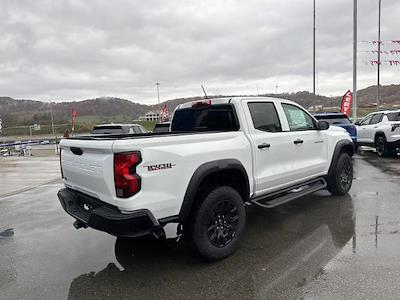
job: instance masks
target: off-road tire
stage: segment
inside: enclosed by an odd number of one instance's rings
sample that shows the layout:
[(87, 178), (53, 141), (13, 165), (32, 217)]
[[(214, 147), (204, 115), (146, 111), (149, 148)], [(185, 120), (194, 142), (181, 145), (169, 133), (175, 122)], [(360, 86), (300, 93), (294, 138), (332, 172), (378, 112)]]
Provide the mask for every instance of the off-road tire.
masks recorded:
[(390, 155), (390, 151), (389, 151), (387, 142), (385, 136), (381, 135), (378, 135), (375, 139), (375, 148), (377, 153), (379, 157), (385, 157)]
[(350, 189), (352, 185), (353, 175), (353, 170), (352, 161), (349, 153), (341, 153), (337, 162), (326, 179), (327, 181), (327, 187), (328, 191), (334, 195), (343, 195), (347, 194)]
[(220, 186), (209, 190), (203, 194), (199, 204), (193, 215), (192, 231), (191, 236), (195, 250), (203, 257), (207, 260), (212, 261), (224, 258), (232, 254), (237, 249), (241, 235), (245, 226), (246, 218), (246, 214), (245, 205), (241, 196), (236, 190), (228, 186)]

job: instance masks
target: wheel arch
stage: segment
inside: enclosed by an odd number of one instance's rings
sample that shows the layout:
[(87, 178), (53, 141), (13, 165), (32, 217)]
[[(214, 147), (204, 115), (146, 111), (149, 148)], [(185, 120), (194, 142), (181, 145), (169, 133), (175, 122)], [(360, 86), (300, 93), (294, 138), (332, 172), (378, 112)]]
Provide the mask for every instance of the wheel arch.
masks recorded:
[(333, 168), (337, 163), (339, 158), (342, 153), (347, 153), (351, 156), (353, 156), (355, 151), (354, 146), (354, 145), (351, 141), (347, 140), (339, 140), (336, 144), (332, 158), (328, 173), (328, 177), (333, 172)]
[(179, 218), (182, 223), (188, 219), (196, 202), (197, 198), (203, 187), (213, 184), (217, 185), (220, 184), (231, 186), (240, 193), (244, 201), (248, 200), (250, 192), (249, 179), (245, 169), (241, 162), (235, 159), (224, 159), (222, 160), (218, 160), (205, 163), (197, 168), (190, 180), (188, 187), (187, 187), (179, 215)]
[(383, 136), (386, 140), (386, 136), (384, 132), (382, 131), (377, 131), (375, 134), (374, 139), (375, 144), (377, 139), (379, 136)]

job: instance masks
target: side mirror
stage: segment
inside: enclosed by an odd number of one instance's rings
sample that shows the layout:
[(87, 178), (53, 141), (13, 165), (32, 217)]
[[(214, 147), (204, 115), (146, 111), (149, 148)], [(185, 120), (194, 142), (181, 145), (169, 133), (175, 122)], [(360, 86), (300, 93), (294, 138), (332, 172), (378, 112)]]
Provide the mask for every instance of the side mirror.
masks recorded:
[(355, 125), (359, 126), (361, 124), (359, 123), (361, 122), (357, 121), (356, 120)]
[(317, 129), (320, 130), (327, 130), (329, 127), (330, 126), (328, 122), (326, 121), (320, 120), (319, 122), (318, 120)]

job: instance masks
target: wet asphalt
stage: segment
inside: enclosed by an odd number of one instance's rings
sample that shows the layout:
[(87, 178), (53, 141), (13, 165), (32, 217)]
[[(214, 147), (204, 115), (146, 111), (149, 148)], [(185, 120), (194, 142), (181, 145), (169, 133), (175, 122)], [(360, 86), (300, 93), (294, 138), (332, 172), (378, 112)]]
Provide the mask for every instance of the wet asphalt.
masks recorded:
[(248, 208), (248, 221), (240, 247), (233, 256), (215, 263), (206, 263), (191, 252), (190, 246), (184, 242), (161, 242), (148, 238), (128, 240), (118, 238), (90, 229), (74, 230), (72, 218), (65, 214), (57, 199), (56, 193), (62, 186), (60, 180), (0, 198), (0, 299), (189, 299), (219, 298), (241, 299), (399, 299), (400, 251), (400, 158), (378, 158), (375, 153), (363, 152), (354, 158), (355, 178), (350, 194), (342, 197), (332, 197), (328, 192), (322, 191), (271, 210), (264, 210), (253, 207)]

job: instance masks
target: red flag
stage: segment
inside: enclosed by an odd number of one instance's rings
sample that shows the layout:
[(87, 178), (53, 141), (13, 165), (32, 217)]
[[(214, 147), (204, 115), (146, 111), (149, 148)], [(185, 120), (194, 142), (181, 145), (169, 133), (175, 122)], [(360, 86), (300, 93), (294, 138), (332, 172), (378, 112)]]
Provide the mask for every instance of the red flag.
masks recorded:
[(169, 113), (168, 109), (166, 105), (164, 105), (164, 107), (161, 113), (161, 121), (163, 122), (168, 120), (169, 114)]
[(71, 122), (72, 134), (74, 131), (74, 127), (75, 121), (76, 117), (77, 119), (78, 113), (76, 110), (72, 109), (72, 118)]
[(342, 99), (341, 105), (341, 109), (340, 111), (348, 116), (350, 115), (352, 106), (353, 96), (352, 92), (349, 89), (345, 94)]

